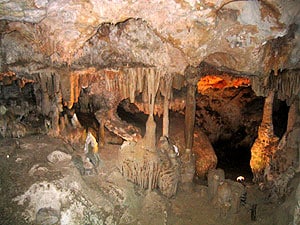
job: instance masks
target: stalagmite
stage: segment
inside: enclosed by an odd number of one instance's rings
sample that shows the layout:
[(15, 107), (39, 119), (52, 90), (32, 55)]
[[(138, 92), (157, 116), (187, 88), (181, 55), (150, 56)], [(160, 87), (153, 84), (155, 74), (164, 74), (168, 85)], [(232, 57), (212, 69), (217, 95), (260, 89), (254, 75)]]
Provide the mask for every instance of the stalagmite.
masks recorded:
[(160, 189), (161, 193), (167, 197), (171, 197), (176, 194), (178, 182), (180, 177), (179, 162), (173, 150), (173, 146), (166, 137), (161, 137), (157, 147), (157, 151), (152, 151), (143, 147), (143, 142), (141, 141), (137, 143), (128, 141), (124, 142), (120, 149), (119, 156), (119, 168), (121, 173), (125, 177), (130, 181), (136, 184), (145, 189), (152, 190), (156, 188)]
[(97, 153), (98, 151), (98, 144), (95, 137), (89, 132), (88, 133), (85, 141), (84, 152), (86, 154), (87, 154), (92, 151), (90, 151), (90, 146), (93, 153)]
[(262, 182), (264, 179), (264, 171), (270, 161), (270, 159), (276, 150), (277, 146), (278, 146), (279, 140), (274, 134), (273, 129), (273, 124), (272, 117), (273, 109), (274, 91), (270, 91), (270, 92), (265, 101), (263, 113), (263, 118), (260, 126), (258, 132), (258, 137), (255, 141), (251, 149), (251, 156), (250, 165), (254, 176), (253, 180), (256, 182)]
[(208, 194), (209, 199), (213, 199), (216, 195), (219, 184), (225, 180), (225, 175), (224, 170), (220, 169), (211, 169), (213, 170), (209, 170), (207, 178), (208, 182)]
[(295, 99), (290, 108), (288, 115), (288, 122), (287, 129), (285, 133), (276, 147), (276, 150), (272, 156), (269, 164), (265, 172), (267, 179), (268, 183), (267, 184), (268, 190), (272, 199), (275, 200), (282, 197), (286, 195), (288, 191), (288, 185), (295, 174), (295, 172), (299, 172), (300, 168), (299, 166), (300, 164), (300, 142), (299, 138), (300, 134), (300, 114), (298, 108), (299, 100)]

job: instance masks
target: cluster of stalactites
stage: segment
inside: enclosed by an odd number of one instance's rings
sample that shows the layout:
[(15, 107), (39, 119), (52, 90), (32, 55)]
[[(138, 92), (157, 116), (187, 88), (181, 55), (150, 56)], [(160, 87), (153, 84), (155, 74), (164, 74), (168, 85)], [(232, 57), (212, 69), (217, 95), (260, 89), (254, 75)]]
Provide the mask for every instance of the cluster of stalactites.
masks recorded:
[[(47, 102), (57, 93), (61, 92), (63, 105), (72, 108), (73, 104), (77, 102), (82, 88), (87, 88), (91, 84), (95, 82), (99, 83), (99, 85), (104, 84), (101, 88), (119, 95), (121, 99), (125, 99), (129, 98), (131, 103), (135, 103), (135, 97), (142, 92), (144, 102), (149, 103), (148, 92), (150, 81), (154, 79), (160, 81), (165, 74), (164, 72), (155, 68), (150, 68), (136, 67), (138, 68), (111, 69), (95, 70), (94, 68), (78, 71), (65, 71), (45, 70), (35, 74), (38, 85), (36, 89), (40, 89), (43, 100)], [(160, 82), (159, 87), (160, 93), (165, 93), (166, 84), (164, 82)], [(46, 106), (44, 114), (48, 114), (47, 109), (51, 108)], [(149, 80), (145, 78), (150, 77)]]
[[(105, 77), (105, 81), (107, 90), (112, 91), (118, 91), (121, 99), (130, 99), (130, 103), (136, 103), (136, 96), (142, 94), (143, 107), (138, 107), (143, 111), (150, 114), (148, 105), (155, 104), (158, 96), (161, 96), (169, 98), (171, 97), (170, 89), (172, 86), (172, 76), (168, 75), (163, 71), (156, 68), (151, 67), (147, 68), (143, 67), (138, 67), (136, 68), (124, 68), (116, 73), (115, 74), (106, 72), (104, 73)], [(159, 111), (154, 109), (153, 114), (155, 114)], [(154, 94), (148, 94), (153, 93)]]
[[(63, 107), (72, 108), (74, 104), (78, 102), (80, 94), (84, 89), (88, 89), (89, 95), (98, 96), (105, 99), (104, 103), (110, 106), (106, 110), (116, 109), (120, 101), (124, 99), (130, 99), (131, 104), (136, 102), (136, 96), (141, 95), (143, 107), (139, 107), (140, 110), (150, 115), (157, 113), (155, 106), (159, 95), (164, 102), (164, 115), (170, 106), (170, 100), (172, 96), (173, 75), (164, 73), (166, 71), (151, 67), (140, 67), (130, 68), (126, 67), (118, 69), (105, 69), (97, 70), (94, 68), (88, 68), (84, 70), (73, 71), (67, 70), (53, 70), (47, 69), (36, 72), (32, 74), (35, 79), (35, 93), (38, 105), (42, 114), (51, 118), (52, 127), (59, 133), (59, 114), (63, 111)], [(96, 111), (104, 107), (96, 105), (94, 109)], [(180, 84), (175, 80), (174, 84), (176, 88)], [(166, 118), (166, 128), (168, 122)]]
[(252, 88), (258, 96), (267, 96), (270, 90), (274, 90), (277, 94), (277, 98), (281, 100), (286, 100), (289, 106), (294, 99), (294, 98), (300, 94), (300, 80), (299, 71), (295, 70), (292, 70), (288, 71), (283, 71), (276, 76), (273, 74), (264, 78), (266, 79), (262, 81), (261, 78), (257, 77), (250, 77), (251, 81), (251, 84)]

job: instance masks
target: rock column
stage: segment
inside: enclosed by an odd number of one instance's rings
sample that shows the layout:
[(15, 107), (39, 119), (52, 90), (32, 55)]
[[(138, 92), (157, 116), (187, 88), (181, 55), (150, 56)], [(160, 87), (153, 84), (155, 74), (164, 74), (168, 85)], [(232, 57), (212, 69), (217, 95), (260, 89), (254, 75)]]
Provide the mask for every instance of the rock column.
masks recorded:
[(195, 121), (196, 103), (196, 99), (195, 95), (196, 89), (197, 79), (195, 79), (197, 76), (197, 70), (194, 70), (196, 69), (189, 67), (186, 72), (187, 82), (187, 91), (186, 100), (185, 121), (185, 141), (186, 149), (192, 149), (193, 144), (194, 128)]
[(167, 74), (164, 81), (165, 83), (164, 103), (163, 120), (163, 136), (169, 137), (169, 109), (170, 99), (172, 84), (172, 78), (171, 76)]
[(154, 110), (155, 98), (158, 90), (160, 78), (161, 75), (159, 71), (154, 70), (156, 69), (150, 68), (149, 69), (147, 76), (148, 97), (149, 107), (149, 115), (148, 119), (146, 123), (146, 130), (144, 138), (144, 143), (145, 147), (149, 149), (154, 151), (156, 148), (156, 124), (154, 120)]

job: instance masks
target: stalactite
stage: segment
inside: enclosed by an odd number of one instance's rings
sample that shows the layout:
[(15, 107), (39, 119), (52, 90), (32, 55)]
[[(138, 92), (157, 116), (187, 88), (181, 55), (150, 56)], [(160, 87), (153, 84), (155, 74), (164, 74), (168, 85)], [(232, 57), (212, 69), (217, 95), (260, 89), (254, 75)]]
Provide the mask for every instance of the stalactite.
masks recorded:
[(120, 93), (121, 97), (123, 93), (122, 92), (125, 85), (125, 83), (123, 83), (123, 79), (124, 75), (123, 71), (111, 69), (107, 69), (100, 71), (100, 72), (99, 76), (103, 75), (104, 76), (105, 84), (105, 90), (106, 90), (113, 93)]
[(130, 102), (133, 103), (135, 102), (135, 98), (137, 86), (137, 74), (135, 70), (129, 70), (128, 78), (129, 92)]
[(143, 91), (144, 87), (144, 80), (145, 74), (143, 68), (139, 67), (138, 67), (134, 70), (136, 70), (137, 78), (137, 84), (136, 88), (138, 93), (141, 93)]
[(300, 92), (300, 80), (299, 71), (297, 70), (290, 70), (288, 71), (282, 71), (277, 77), (273, 74), (266, 76), (264, 82), (261, 77), (254, 76), (250, 77), (252, 90), (253, 89), (254, 90), (257, 96), (267, 96), (267, 95), (271, 89), (277, 92), (277, 96), (279, 100), (285, 101), (285, 99), (289, 105), (297, 95), (298, 96)]
[(289, 104), (290, 101), (296, 96), (300, 93), (300, 79), (299, 72), (297, 71), (285, 71), (279, 76), (271, 76), (270, 79), (270, 86), (275, 88), (277, 91), (278, 98), (282, 100), (287, 100)]
[(48, 74), (46, 73), (40, 73), (38, 74), (37, 75), (37, 80), (35, 90), (35, 96), (36, 94), (37, 98), (41, 98), (37, 101), (40, 106), (41, 110), (41, 113), (46, 116), (49, 116), (50, 110), (50, 98), (48, 92), (47, 86)]
[(118, 78), (118, 82), (116, 83), (118, 83), (117, 87), (120, 93), (121, 98), (124, 99), (125, 99), (125, 95), (126, 95), (125, 91), (126, 91), (124, 87), (125, 85), (126, 80), (125, 82), (124, 79), (124, 75), (123, 75)]
[(61, 87), (64, 87), (61, 89), (63, 100), (63, 104), (69, 108), (70, 109), (72, 108), (74, 103), (77, 102), (80, 93), (79, 82), (79, 75), (75, 73), (73, 73), (69, 71), (60, 71), (60, 77)]

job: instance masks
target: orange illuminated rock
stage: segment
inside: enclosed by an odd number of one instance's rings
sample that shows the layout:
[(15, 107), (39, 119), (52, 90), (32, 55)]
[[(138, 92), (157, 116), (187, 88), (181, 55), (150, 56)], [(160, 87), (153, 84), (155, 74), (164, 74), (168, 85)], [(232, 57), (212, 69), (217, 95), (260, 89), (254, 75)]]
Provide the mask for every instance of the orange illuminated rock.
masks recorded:
[(195, 163), (196, 174), (200, 177), (205, 177), (210, 169), (215, 169), (217, 164), (217, 157), (211, 144), (208, 138), (202, 131), (198, 130), (196, 130), (194, 136), (195, 141), (194, 144), (193, 151), (195, 155), (196, 162)]
[(240, 77), (233, 77), (226, 74), (222, 75), (208, 75), (200, 79), (200, 80), (197, 85), (198, 85), (198, 91), (199, 93), (203, 93), (208, 89), (212, 88), (217, 89), (221, 89), (229, 87), (235, 87), (235, 88), (248, 86), (250, 85), (250, 81), (248, 78)]

